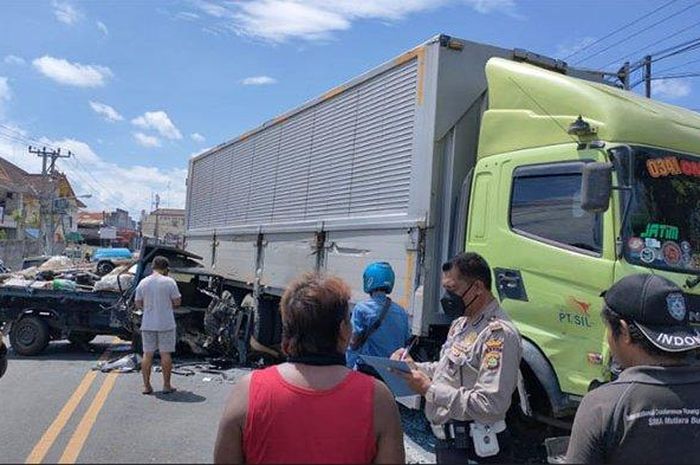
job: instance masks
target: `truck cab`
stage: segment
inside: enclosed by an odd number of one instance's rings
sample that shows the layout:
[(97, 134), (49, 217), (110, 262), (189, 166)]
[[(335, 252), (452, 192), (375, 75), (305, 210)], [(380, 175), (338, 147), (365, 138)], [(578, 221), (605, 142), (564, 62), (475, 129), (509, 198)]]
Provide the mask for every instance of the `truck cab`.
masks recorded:
[(488, 62), (486, 72), (489, 83), (489, 109), (484, 113), (467, 217), (466, 250), (481, 253), (493, 267), (496, 291), (504, 307), (522, 333), (524, 344), (524, 378), (531, 401), (557, 418), (569, 415), (586, 392), (614, 376), (614, 365), (606, 345), (605, 328), (600, 316), (603, 292), (622, 277), (635, 273), (654, 273), (675, 281), (687, 293), (691, 319), (700, 323), (700, 114), (652, 101), (623, 90), (496, 58)]

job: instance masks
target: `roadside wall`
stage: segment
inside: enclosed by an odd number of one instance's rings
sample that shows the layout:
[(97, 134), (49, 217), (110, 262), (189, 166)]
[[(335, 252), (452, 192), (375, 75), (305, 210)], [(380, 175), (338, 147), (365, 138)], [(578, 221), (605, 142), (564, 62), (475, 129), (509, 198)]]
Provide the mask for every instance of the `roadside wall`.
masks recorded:
[(13, 270), (19, 270), (21, 267), (22, 261), (24, 257), (43, 255), (43, 248), (41, 242), (34, 240), (5, 240), (0, 242), (0, 257), (6, 266), (8, 266)]

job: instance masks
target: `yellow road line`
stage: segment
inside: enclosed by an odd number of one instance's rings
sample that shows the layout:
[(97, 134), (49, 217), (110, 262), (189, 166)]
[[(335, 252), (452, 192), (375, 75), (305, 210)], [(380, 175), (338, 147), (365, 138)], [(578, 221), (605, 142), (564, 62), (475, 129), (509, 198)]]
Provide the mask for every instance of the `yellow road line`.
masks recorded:
[(115, 385), (118, 373), (109, 373), (106, 378), (94, 399), (69, 441), (58, 463), (63, 464), (74, 464), (78, 457), (93, 427), (99, 413), (106, 401), (108, 396)]
[[(94, 370), (86, 374), (72, 395), (68, 400), (55, 419), (37, 443), (25, 461), (26, 464), (30, 464), (41, 463), (58, 436), (70, 419), (75, 410), (93, 383), (97, 375)], [(103, 361), (108, 359), (111, 353), (108, 347), (98, 360)]]

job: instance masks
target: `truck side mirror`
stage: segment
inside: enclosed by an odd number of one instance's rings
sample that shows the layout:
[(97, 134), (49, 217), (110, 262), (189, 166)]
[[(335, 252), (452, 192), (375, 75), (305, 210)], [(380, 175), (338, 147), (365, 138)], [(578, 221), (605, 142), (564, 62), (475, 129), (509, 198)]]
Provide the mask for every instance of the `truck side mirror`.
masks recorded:
[(584, 164), (582, 175), (581, 198), (581, 208), (585, 211), (595, 213), (605, 212), (609, 207), (610, 200), (612, 189), (612, 174), (613, 166), (611, 163), (596, 162)]

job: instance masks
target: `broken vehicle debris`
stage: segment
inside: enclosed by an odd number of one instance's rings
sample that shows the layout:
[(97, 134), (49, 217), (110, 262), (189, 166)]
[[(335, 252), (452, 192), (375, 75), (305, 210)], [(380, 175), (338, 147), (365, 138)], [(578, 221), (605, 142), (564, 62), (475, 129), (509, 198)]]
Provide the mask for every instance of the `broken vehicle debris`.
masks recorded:
[(134, 307), (134, 294), (137, 283), (151, 273), (151, 260), (158, 255), (166, 256), (171, 261), (171, 275), (176, 281), (183, 297), (182, 306), (175, 311), (178, 328), (178, 348), (199, 355), (213, 356), (243, 364), (248, 361), (248, 340), (252, 330), (253, 308), (237, 305), (245, 296), (236, 291), (227, 279), (201, 265), (198, 256), (173, 247), (145, 244), (137, 261), (117, 267), (102, 278), (88, 264), (66, 261), (64, 257), (55, 260), (50, 259), (40, 266), (0, 277), (0, 324), (7, 325), (12, 349), (20, 355), (35, 355), (41, 353), (51, 341), (65, 339), (79, 345), (88, 344), (96, 335), (113, 335), (132, 342), (136, 351), (140, 350), (140, 336), (139, 332), (141, 312)]

